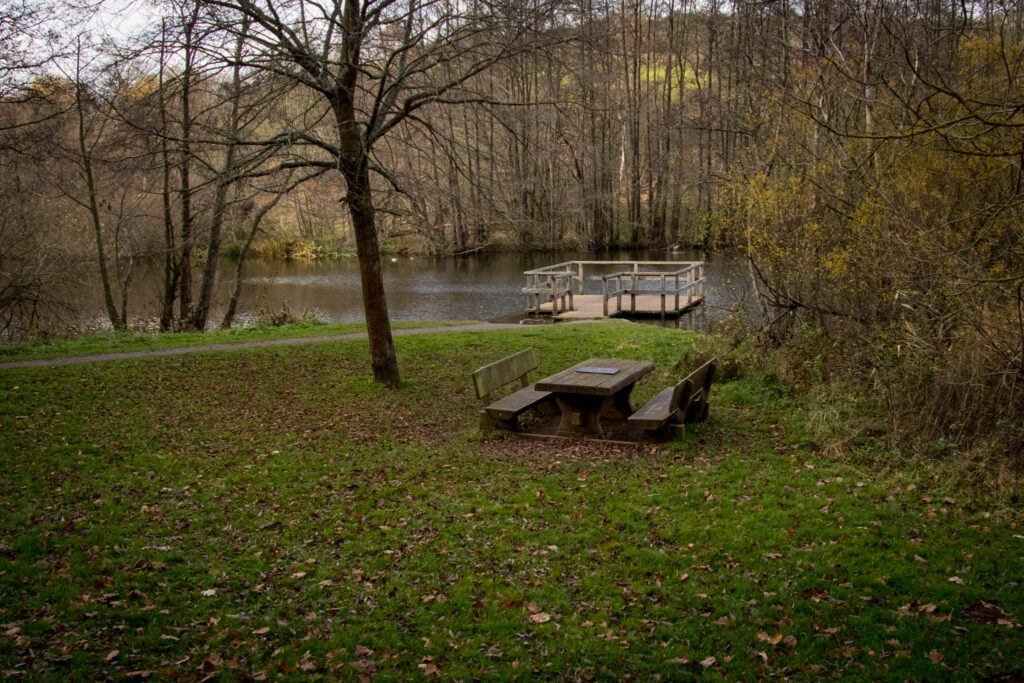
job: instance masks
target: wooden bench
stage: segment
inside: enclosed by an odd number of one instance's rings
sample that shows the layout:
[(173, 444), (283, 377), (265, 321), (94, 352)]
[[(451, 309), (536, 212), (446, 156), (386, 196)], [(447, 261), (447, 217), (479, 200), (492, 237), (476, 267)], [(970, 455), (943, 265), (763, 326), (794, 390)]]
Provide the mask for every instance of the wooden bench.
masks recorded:
[(677, 384), (660, 392), (641, 408), (628, 418), (629, 424), (638, 427), (648, 433), (664, 432), (667, 427), (678, 435), (683, 433), (686, 423), (701, 422), (707, 419), (709, 409), (708, 396), (713, 379), (715, 367), (715, 358), (704, 364)]
[[(531, 347), (490, 364), (482, 367), (473, 372), (472, 376), (477, 398), (484, 404), (490, 403), (480, 411), (480, 425), (483, 430), (499, 428), (515, 430), (519, 429), (518, 416), (532, 408), (548, 404), (554, 409), (554, 400), (552, 392), (538, 390), (528, 382), (527, 374), (538, 367), (533, 348)], [(518, 379), (522, 385), (521, 389), (490, 404), (492, 392)]]

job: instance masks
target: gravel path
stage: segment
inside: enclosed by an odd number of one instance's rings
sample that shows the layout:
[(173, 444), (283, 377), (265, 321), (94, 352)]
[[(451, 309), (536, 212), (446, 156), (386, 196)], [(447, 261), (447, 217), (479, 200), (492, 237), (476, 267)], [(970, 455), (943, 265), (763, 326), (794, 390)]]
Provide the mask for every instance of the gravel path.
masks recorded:
[[(359, 332), (339, 335), (313, 337), (279, 339), (260, 341), (216, 344), (160, 349), (40, 359), (34, 359), (0, 362), (0, 370), (10, 368), (66, 365), (157, 356), (172, 356), (192, 353), (299, 344), (366, 338), (368, 333)], [(401, 336), (442, 332), (468, 331), (477, 330), (484, 331), (500, 329), (519, 328), (524, 326), (514, 323), (477, 323), (464, 325), (431, 327), (407, 329), (392, 329), (393, 336)], [(601, 322), (595, 320), (570, 323), (577, 324), (583, 322)]]

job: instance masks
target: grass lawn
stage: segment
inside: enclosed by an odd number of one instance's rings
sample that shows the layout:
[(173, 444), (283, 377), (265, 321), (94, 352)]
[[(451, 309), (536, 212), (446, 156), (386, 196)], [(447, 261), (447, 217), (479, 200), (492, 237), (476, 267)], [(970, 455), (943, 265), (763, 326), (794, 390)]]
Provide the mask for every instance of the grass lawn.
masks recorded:
[(658, 370), (639, 382), (634, 396), (639, 403), (691, 369), (674, 364), (707, 342), (687, 332), (614, 323), (396, 337), (405, 386), (393, 391), (370, 382), (365, 340), (0, 371), (0, 500), (0, 672), (32, 678), (152, 676), (157, 679), (404, 678), (721, 678), (989, 679), (1024, 675), (1024, 529), (1018, 503), (1010, 497), (948, 487), (928, 466), (897, 461), (866, 439), (841, 461), (827, 456), (808, 431), (811, 410), (772, 376), (752, 374), (715, 385), (710, 421), (670, 444), (638, 448), (480, 436), (469, 372), (525, 346), (536, 346), (543, 376), (592, 355), (653, 360)]
[[(256, 325), (235, 327), (227, 330), (170, 334), (148, 333), (135, 331), (115, 332), (100, 332), (69, 338), (41, 338), (15, 345), (0, 344), (0, 362), (19, 360), (164, 349), (215, 344), (239, 343), (292, 338), (312, 338), (366, 332), (366, 323), (326, 323), (311, 321), (278, 326)], [(397, 321), (392, 323), (393, 329), (411, 329), (471, 324), (476, 321), (421, 322)]]

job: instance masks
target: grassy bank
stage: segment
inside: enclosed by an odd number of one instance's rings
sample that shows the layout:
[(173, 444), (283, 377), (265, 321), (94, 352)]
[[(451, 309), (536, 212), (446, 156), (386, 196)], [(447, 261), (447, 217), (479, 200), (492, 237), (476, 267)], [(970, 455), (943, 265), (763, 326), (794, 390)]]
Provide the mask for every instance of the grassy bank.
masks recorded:
[(408, 336), (396, 339), (406, 384), (393, 391), (369, 381), (367, 344), (361, 340), (0, 372), (2, 535), (0, 553), (0, 671), (49, 678), (153, 675), (158, 678), (354, 678), (358, 676), (476, 678), (760, 677), (983, 678), (1024, 674), (1022, 516), (1010, 499), (947, 488), (926, 466), (893, 462), (868, 439), (842, 461), (827, 457), (808, 431), (807, 407), (774, 377), (753, 373), (720, 383), (713, 392), (711, 420), (670, 445), (633, 448), (481, 437), (468, 375), (474, 368), (526, 346), (536, 347), (545, 375), (591, 355), (651, 359), (658, 369), (637, 385), (638, 402), (685, 373), (706, 341), (687, 333), (624, 323)]
[[(40, 338), (17, 344), (0, 344), (0, 362), (18, 360), (78, 356), (94, 354), (152, 350), (216, 344), (240, 343), (295, 338), (312, 338), (366, 332), (365, 323), (325, 323), (315, 320), (305, 322), (275, 326), (262, 325), (240, 326), (225, 330), (167, 334), (134, 331), (116, 332), (100, 332), (65, 338), (50, 337)], [(477, 321), (409, 322), (394, 321), (391, 326), (395, 329), (412, 329), (470, 324)]]

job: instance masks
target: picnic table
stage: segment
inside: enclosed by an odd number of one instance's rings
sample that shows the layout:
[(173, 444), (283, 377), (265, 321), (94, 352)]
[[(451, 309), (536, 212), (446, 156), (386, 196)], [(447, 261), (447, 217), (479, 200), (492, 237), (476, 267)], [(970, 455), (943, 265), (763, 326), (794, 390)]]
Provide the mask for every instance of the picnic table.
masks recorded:
[(561, 420), (557, 430), (558, 434), (596, 434), (603, 438), (602, 418), (627, 419), (632, 412), (629, 398), (634, 385), (643, 376), (654, 370), (652, 362), (623, 359), (591, 358), (537, 382), (535, 386), (537, 390), (552, 392), (561, 411)]

